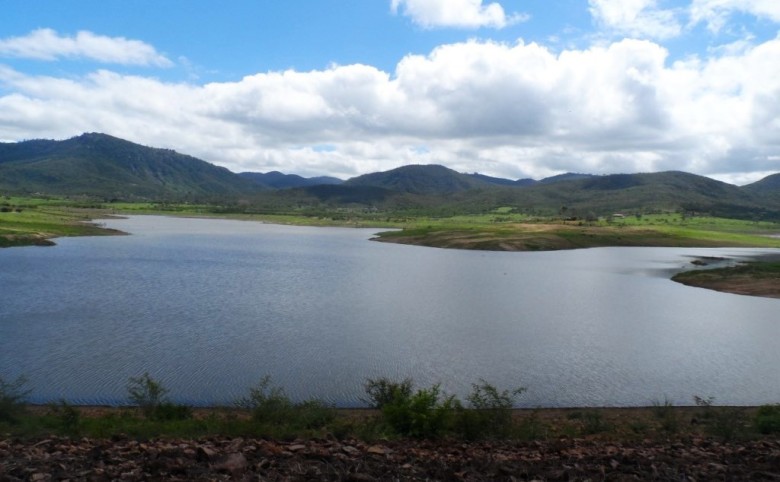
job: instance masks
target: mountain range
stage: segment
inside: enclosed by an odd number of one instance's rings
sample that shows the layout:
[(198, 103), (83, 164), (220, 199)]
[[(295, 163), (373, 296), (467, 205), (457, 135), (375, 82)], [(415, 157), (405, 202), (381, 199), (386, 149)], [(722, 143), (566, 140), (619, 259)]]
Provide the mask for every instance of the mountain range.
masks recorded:
[(506, 205), (528, 213), (549, 214), (565, 212), (572, 216), (599, 215), (617, 212), (641, 212), (680, 210), (751, 219), (780, 219), (780, 174), (771, 175), (755, 183), (740, 187), (692, 174), (676, 171), (652, 173), (600, 175), (568, 173), (540, 180), (526, 179), (511, 180), (474, 173), (460, 173), (440, 165), (409, 165), (386, 171), (367, 174), (344, 180), (326, 176), (310, 178), (275, 171), (266, 173), (243, 172), (238, 174), (196, 158), (170, 150), (144, 146), (104, 134), (90, 133), (62, 141), (36, 140), (0, 144), (0, 194), (46, 195), (93, 198), (101, 200), (135, 200), (236, 203), (258, 210), (342, 207), (416, 211), (445, 214), (486, 212)]

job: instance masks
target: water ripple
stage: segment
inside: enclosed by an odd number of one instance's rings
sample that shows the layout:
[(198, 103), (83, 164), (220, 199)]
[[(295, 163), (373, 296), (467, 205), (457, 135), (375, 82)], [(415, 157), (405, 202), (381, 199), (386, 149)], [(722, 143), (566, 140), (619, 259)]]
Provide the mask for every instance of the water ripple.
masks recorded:
[(28, 375), (37, 402), (66, 399), (74, 403), (126, 404), (128, 378), (148, 372), (170, 389), (173, 400), (197, 405), (232, 404), (267, 374), (296, 401), (314, 397), (342, 406), (360, 406), (367, 377), (414, 378), (420, 387), (440, 382), (444, 391), (463, 396), (480, 377), (502, 387), (528, 387), (520, 402), (525, 406), (634, 405), (668, 397), (678, 403), (691, 403), (691, 395), (714, 396), (723, 404), (754, 404), (776, 402), (780, 396), (774, 368), (780, 364), (777, 300), (728, 295), (677, 285), (661, 274), (686, 267), (691, 256), (747, 256), (768, 250), (636, 248), (611, 248), (549, 253), (484, 253), (432, 249), (367, 242), (373, 231), (279, 226), (233, 221), (136, 217), (108, 222), (114, 227), (143, 236), (62, 239), (55, 248), (0, 250), (0, 376)]

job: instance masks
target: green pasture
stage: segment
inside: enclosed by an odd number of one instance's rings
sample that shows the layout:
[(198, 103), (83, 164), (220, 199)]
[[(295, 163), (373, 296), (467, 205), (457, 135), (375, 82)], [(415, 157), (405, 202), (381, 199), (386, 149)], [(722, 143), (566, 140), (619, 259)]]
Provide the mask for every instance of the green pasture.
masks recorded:
[(29, 245), (46, 245), (51, 244), (50, 238), (69, 236), (80, 236), (110, 234), (110, 231), (102, 229), (90, 221), (104, 214), (99, 206), (67, 203), (62, 200), (56, 200), (37, 198), (14, 198), (6, 197), (0, 199), (0, 247), (5, 247)]
[(389, 212), (338, 208), (316, 211), (298, 210), (279, 212), (247, 212), (242, 206), (151, 202), (130, 203), (126, 202), (101, 203), (93, 200), (9, 197), (0, 197), (0, 247), (48, 243), (47, 239), (63, 236), (112, 234), (87, 221), (110, 215), (148, 214), (223, 218), (292, 225), (394, 228), (401, 230), (381, 233), (380, 238), (419, 245), (480, 249), (565, 249), (601, 246), (713, 246), (780, 247), (780, 240), (767, 235), (780, 233), (780, 223), (684, 215), (675, 212), (639, 215), (608, 216), (590, 220), (532, 216), (518, 212), (514, 207), (502, 207), (480, 214), (447, 216), (411, 215), (403, 211)]

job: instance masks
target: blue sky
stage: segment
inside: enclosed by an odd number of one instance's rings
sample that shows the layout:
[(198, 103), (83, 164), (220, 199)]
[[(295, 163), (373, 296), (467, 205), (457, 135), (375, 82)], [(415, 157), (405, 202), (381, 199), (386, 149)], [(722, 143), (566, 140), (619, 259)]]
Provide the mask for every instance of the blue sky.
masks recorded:
[(439, 163), (457, 170), (514, 178), (546, 176), (568, 171), (602, 173), (684, 170), (740, 184), (780, 171), (780, 2), (773, 0), (423, 0), (154, 1), (82, 0), (77, 2), (6, 0), (0, 22), (0, 141), (46, 138), (62, 139), (88, 132), (103, 132), (147, 145), (174, 149), (238, 171), (279, 171), (308, 175), (349, 176), (411, 164)]

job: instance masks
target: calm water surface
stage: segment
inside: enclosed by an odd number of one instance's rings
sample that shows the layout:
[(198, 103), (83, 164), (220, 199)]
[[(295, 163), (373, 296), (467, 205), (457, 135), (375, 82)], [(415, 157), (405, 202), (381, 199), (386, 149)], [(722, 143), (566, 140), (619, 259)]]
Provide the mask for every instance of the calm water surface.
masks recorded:
[(132, 236), (59, 239), (53, 248), (28, 247), (0, 250), (0, 374), (8, 378), (25, 373), (38, 403), (65, 398), (73, 403), (123, 403), (127, 378), (147, 371), (169, 388), (175, 401), (194, 404), (225, 404), (243, 396), (266, 373), (295, 400), (317, 396), (340, 406), (361, 406), (362, 383), (368, 376), (413, 377), (420, 386), (440, 382), (445, 391), (463, 396), (480, 377), (503, 388), (526, 386), (522, 406), (598, 406), (645, 405), (665, 397), (679, 404), (690, 404), (693, 395), (712, 396), (721, 404), (756, 404), (780, 402), (780, 300), (732, 295), (678, 285), (668, 279), (698, 255), (744, 257), (770, 250), (732, 249), (614, 248), (534, 253), (504, 253), (449, 250), (368, 242), (375, 230), (277, 226), (253, 222), (142, 216), (104, 222)]

